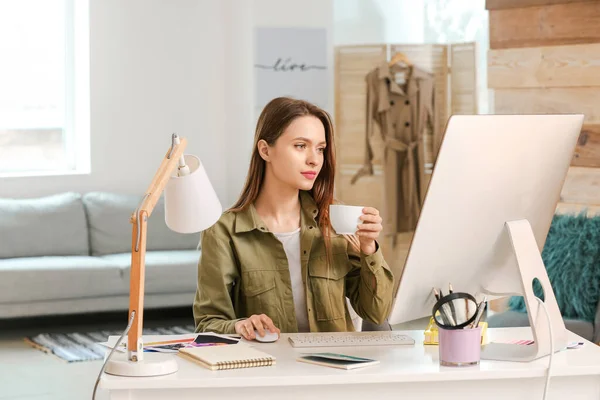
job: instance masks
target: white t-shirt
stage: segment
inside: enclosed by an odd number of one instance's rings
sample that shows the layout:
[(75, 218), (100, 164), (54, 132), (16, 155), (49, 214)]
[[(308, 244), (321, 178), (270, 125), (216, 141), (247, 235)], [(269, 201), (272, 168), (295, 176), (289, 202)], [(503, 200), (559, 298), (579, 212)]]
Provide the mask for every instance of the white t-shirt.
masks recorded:
[(309, 332), (310, 330), (308, 319), (305, 288), (303, 282), (302, 277), (300, 257), (300, 227), (292, 232), (284, 233), (273, 233), (282, 243), (288, 260), (295, 311), (299, 332)]

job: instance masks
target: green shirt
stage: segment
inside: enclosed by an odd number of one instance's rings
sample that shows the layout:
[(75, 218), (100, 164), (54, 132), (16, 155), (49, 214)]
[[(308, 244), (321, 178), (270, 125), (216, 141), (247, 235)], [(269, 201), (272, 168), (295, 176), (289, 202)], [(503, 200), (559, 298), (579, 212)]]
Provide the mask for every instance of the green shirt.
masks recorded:
[[(250, 205), (247, 209), (240, 212), (225, 212), (217, 223), (202, 233), (201, 257), (198, 267), (198, 287), (193, 308), (195, 323), (197, 332), (235, 333), (234, 323), (255, 314), (266, 314), (282, 332), (298, 332), (288, 261), (282, 244), (268, 229), (257, 213), (254, 206)], [(301, 213), (300, 250), (302, 275), (305, 288), (308, 317), (311, 332), (354, 331), (353, 326), (345, 298), (349, 299), (355, 311), (364, 319), (380, 324), (387, 318), (392, 306), (393, 276), (383, 257), (379, 245), (373, 255), (358, 254), (343, 236), (334, 234), (331, 239), (332, 251), (332, 264), (328, 270), (323, 237), (316, 221), (318, 210), (312, 197), (308, 192), (300, 191)]]

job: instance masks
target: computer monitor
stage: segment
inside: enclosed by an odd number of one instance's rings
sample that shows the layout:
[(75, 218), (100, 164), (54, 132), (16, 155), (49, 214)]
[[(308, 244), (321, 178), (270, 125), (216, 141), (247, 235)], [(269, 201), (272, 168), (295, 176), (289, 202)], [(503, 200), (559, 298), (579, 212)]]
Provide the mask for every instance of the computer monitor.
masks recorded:
[(541, 254), (583, 122), (583, 115), (456, 115), (449, 120), (400, 281), (390, 320), (393, 324), (430, 316), (435, 299), (431, 288), (447, 289), (450, 282), (456, 291), (487, 294), (489, 299), (510, 295), (524, 295), (536, 346), (488, 345), (482, 350), (482, 358), (524, 361), (535, 359), (550, 353), (549, 325), (534, 295), (531, 282), (537, 277), (542, 285), (553, 331), (555, 349), (562, 349), (566, 343), (566, 331), (541, 258)]

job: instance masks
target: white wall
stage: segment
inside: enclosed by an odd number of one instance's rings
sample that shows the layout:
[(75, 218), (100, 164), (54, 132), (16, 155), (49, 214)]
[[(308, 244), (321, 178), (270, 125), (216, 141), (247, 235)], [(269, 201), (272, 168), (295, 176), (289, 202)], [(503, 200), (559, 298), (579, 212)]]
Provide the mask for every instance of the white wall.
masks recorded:
[[(84, 192), (98, 190), (136, 194), (142, 197), (170, 144), (170, 134), (175, 132), (188, 138), (188, 151), (200, 157), (223, 205), (227, 207), (238, 197), (246, 175), (255, 125), (253, 75), (253, 31), (256, 26), (324, 27), (328, 29), (331, 44), (333, 39), (333, 0), (305, 0), (301, 2), (274, 0), (176, 0), (90, 0), (91, 100), (91, 175), (14, 178), (0, 178), (0, 197), (32, 197), (67, 191)], [(331, 82), (329, 111), (333, 110), (333, 46), (330, 50)]]
[(234, 79), (230, 80), (230, 91), (236, 95), (231, 104), (234, 108), (230, 109), (231, 116), (228, 120), (229, 139), (227, 152), (229, 169), (228, 178), (230, 180), (229, 197), (233, 203), (237, 199), (244, 184), (253, 144), (255, 124), (260, 112), (254, 106), (255, 95), (253, 62), (254, 56), (254, 27), (315, 27), (326, 28), (328, 33), (328, 60), (330, 77), (329, 84), (329, 101), (326, 110), (333, 114), (334, 106), (333, 86), (334, 82), (333, 13), (333, 0), (305, 0), (301, 1), (277, 0), (229, 0), (230, 7), (229, 44), (230, 52), (228, 64)]
[(250, 151), (252, 147), (254, 123), (253, 106), (254, 95), (252, 62), (253, 58), (253, 42), (252, 31), (254, 23), (252, 15), (253, 3), (249, 1), (226, 0), (225, 46), (226, 50), (225, 59), (225, 64), (229, 78), (225, 80), (225, 91), (228, 95), (228, 107), (226, 113), (227, 150), (221, 154), (226, 164), (228, 176), (228, 183), (226, 196), (220, 198), (224, 207), (232, 205), (237, 199), (245, 180), (250, 158)]
[(334, 18), (335, 24), (334, 45), (352, 45), (384, 43), (397, 43), (401, 44), (424, 43), (424, 23), (425, 19), (424, 6), (425, 0), (334, 0)]
[(224, 94), (222, 83), (225, 77), (223, 66), (223, 47), (220, 39), (223, 35), (223, 5), (217, 1), (179, 0), (175, 2), (156, 0), (92, 0), (90, 6), (91, 175), (83, 175), (0, 179), (0, 196), (30, 197), (70, 190), (81, 192), (96, 190), (115, 191), (143, 195), (170, 144), (170, 133), (176, 132), (189, 138), (189, 151), (200, 155), (220, 196), (226, 195), (226, 163), (221, 156), (226, 142), (224, 136)]

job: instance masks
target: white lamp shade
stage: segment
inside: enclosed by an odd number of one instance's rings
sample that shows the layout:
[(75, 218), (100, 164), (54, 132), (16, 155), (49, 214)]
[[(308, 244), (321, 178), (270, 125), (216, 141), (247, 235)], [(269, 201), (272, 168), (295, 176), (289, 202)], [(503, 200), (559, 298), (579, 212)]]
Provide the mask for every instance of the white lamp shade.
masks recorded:
[(215, 224), (222, 214), (222, 206), (198, 157), (191, 155), (185, 155), (185, 160), (190, 170), (189, 175), (179, 177), (175, 175), (171, 177), (165, 188), (165, 220), (168, 227), (172, 230), (181, 233), (195, 233), (206, 229)]

